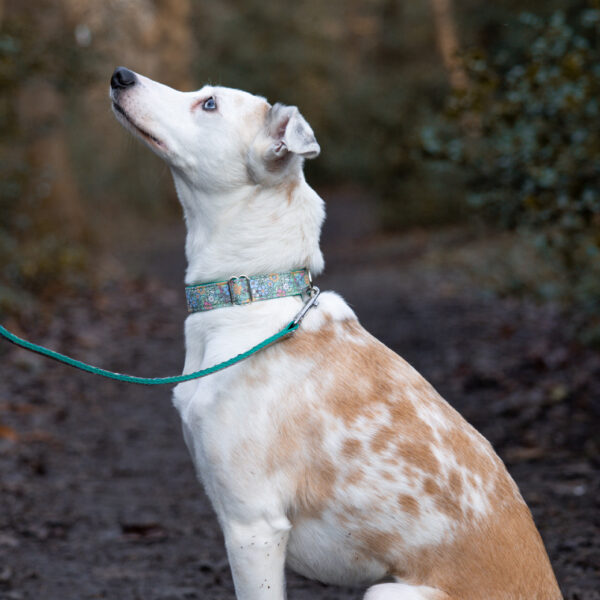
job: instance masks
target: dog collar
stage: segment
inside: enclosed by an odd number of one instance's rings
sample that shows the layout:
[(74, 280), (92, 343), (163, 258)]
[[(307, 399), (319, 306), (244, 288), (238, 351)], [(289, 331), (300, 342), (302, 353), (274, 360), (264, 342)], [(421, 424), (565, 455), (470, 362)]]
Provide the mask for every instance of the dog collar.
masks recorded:
[(253, 276), (241, 276), (233, 277), (226, 281), (197, 284), (190, 285), (185, 288), (188, 310), (190, 312), (206, 311), (223, 307), (247, 304), (252, 302), (277, 298), (307, 294), (312, 286), (310, 274), (307, 268), (297, 270)]

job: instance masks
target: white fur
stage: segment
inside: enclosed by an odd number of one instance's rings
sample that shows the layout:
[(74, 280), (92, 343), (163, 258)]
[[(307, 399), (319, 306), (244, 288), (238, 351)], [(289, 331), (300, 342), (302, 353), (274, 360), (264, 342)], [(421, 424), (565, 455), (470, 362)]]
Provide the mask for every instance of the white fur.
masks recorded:
[[(212, 502), (224, 533), (238, 600), (284, 600), (284, 562), (301, 573), (329, 583), (372, 583), (390, 573), (380, 555), (369, 555), (356, 539), (371, 528), (378, 532), (400, 532), (408, 552), (453, 542), (459, 523), (423, 492), (429, 472), (415, 468), (412, 476), (385, 477), (392, 455), (388, 450), (364, 458), (364, 481), (334, 489), (328, 504), (319, 514), (292, 515), (299, 483), (294, 474), (313, 458), (314, 448), (300, 447), (288, 459), (291, 468), (269, 469), (269, 459), (278, 451), (271, 440), (301, 409), (310, 411), (322, 431), (320, 452), (337, 468), (336, 482), (353, 475), (339, 453), (350, 432), (343, 420), (320, 410), (319, 394), (343, 384), (331, 369), (308, 356), (296, 357), (278, 345), (222, 372), (176, 386), (173, 401), (181, 416), (184, 436), (198, 474)], [(195, 92), (181, 93), (139, 75), (134, 86), (111, 92), (117, 118), (170, 165), (186, 221), (187, 284), (282, 271), (307, 266), (315, 277), (324, 267), (318, 239), (324, 216), (323, 200), (307, 185), (302, 172), (303, 159), (315, 157), (320, 150), (311, 128), (295, 107), (271, 106), (262, 98), (234, 89), (206, 86)], [(186, 354), (184, 373), (212, 366), (255, 345), (284, 326), (302, 306), (301, 298), (291, 297), (192, 314), (185, 323)], [(405, 389), (431, 433), (431, 440), (444, 479), (458, 472), (463, 486), (458, 505), (471, 509), (472, 519), (485, 519), (490, 514), (489, 491), (468, 475), (468, 468), (435, 446), (451, 426), (447, 417), (430, 407), (419, 407), (419, 396), (396, 374), (389, 372), (390, 381)], [(301, 332), (318, 332), (331, 322), (342, 350), (345, 343), (370, 347), (368, 334), (347, 332), (341, 323), (356, 320), (351, 308), (335, 293), (325, 292), (301, 324)], [(428, 600), (450, 598), (438, 590), (407, 581), (371, 587), (365, 600)], [(365, 450), (391, 417), (388, 409), (378, 407), (356, 421), (352, 434)], [(398, 494), (419, 498), (421, 511), (418, 517), (398, 510)], [(485, 455), (488, 444), (465, 424), (468, 434)], [(218, 109), (204, 110), (204, 100), (213, 97)], [(406, 377), (415, 377), (409, 366), (403, 366)], [(362, 517), (352, 516), (349, 507)]]
[(400, 583), (385, 583), (376, 585), (370, 588), (364, 596), (364, 600), (443, 600), (448, 597), (439, 591), (429, 587), (421, 586), (412, 586)]

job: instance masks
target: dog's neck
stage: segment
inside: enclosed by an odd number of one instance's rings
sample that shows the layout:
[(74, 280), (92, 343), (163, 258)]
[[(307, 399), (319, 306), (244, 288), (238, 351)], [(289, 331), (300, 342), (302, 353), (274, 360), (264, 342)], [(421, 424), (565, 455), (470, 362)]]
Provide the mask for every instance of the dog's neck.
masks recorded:
[(324, 264), (319, 245), (320, 230), (324, 217), (324, 202), (309, 186), (301, 173), (293, 180), (279, 186), (264, 188), (258, 185), (247, 184), (227, 192), (210, 192), (202, 189), (184, 175), (174, 170), (173, 175), (178, 195), (183, 208), (187, 230), (186, 247), (187, 267), (185, 280), (188, 285), (202, 282), (226, 280), (233, 276), (262, 274), (284, 271), (307, 266), (314, 276), (322, 271)]

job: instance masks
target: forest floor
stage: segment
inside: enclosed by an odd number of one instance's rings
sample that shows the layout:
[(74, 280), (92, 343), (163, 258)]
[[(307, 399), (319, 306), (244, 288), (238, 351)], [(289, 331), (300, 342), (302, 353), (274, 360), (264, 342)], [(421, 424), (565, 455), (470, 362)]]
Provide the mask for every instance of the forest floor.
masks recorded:
[[(366, 328), (410, 361), (495, 447), (518, 484), (537, 522), (566, 600), (600, 600), (600, 465), (598, 434), (600, 430), (600, 354), (570, 339), (569, 316), (552, 306), (495, 297), (475, 284), (450, 257), (473, 243), (469, 233), (459, 230), (384, 235), (376, 230), (372, 209), (357, 196), (332, 194), (323, 242), (328, 271), (317, 281), (321, 289), (335, 289), (349, 301)], [(131, 600), (233, 599), (233, 587), (219, 526), (193, 472), (168, 389), (130, 386), (83, 374), (5, 345), (0, 346), (0, 600), (80, 600), (96, 598)], [(51, 311), (10, 325), (29, 338), (110, 369), (150, 376), (178, 374), (183, 364), (183, 227), (170, 224), (145, 239), (116, 249), (140, 275), (62, 299)], [(288, 587), (290, 600), (348, 600), (361, 598), (361, 590), (323, 586), (290, 573)]]

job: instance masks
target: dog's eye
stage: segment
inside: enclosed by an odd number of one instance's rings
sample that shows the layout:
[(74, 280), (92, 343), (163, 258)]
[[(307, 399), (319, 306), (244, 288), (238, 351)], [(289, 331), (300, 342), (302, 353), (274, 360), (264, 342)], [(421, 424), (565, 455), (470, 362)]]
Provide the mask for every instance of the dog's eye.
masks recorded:
[(202, 106), (203, 110), (208, 111), (216, 110), (217, 106), (216, 103), (215, 98), (211, 96), (202, 103)]

